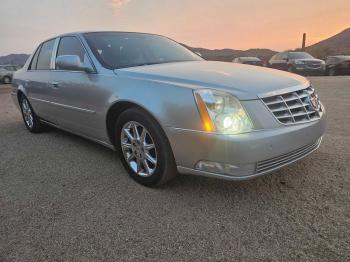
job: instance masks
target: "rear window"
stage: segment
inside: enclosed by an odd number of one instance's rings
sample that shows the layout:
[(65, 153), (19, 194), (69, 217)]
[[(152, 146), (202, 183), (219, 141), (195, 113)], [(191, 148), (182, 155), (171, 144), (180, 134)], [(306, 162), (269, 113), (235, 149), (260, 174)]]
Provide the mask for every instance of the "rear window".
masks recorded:
[(37, 63), (38, 57), (41, 47), (41, 44), (37, 49), (30, 64), (29, 69), (30, 70), (36, 70)]
[(50, 68), (52, 52), (53, 52), (53, 48), (55, 40), (56, 39), (53, 39), (42, 44), (42, 46), (40, 50), (36, 67), (37, 70), (49, 70)]

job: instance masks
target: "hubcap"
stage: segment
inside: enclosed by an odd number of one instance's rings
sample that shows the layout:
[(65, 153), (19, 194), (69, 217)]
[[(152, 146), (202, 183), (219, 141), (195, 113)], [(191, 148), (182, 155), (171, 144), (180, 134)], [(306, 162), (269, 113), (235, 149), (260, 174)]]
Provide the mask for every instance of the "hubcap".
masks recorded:
[(125, 160), (135, 173), (143, 177), (147, 177), (151, 176), (154, 172), (157, 166), (157, 154), (155, 146), (153, 139), (145, 127), (138, 123), (139, 122), (131, 121), (125, 124), (122, 129), (121, 136), (121, 146)]
[(27, 100), (27, 99), (24, 98), (22, 101), (22, 110), (24, 118), (25, 121), (28, 127), (31, 128), (33, 127), (33, 118), (32, 111)]

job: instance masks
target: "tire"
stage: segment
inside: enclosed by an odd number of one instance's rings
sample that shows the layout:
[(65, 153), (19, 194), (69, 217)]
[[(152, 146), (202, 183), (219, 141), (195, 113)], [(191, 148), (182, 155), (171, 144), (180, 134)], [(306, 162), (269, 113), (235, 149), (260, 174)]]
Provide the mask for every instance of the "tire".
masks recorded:
[(35, 133), (39, 133), (45, 130), (45, 126), (40, 120), (40, 119), (35, 113), (27, 98), (23, 95), (21, 95), (19, 99), (20, 106), (23, 120), (26, 127), (30, 132)]
[(328, 71), (328, 75), (331, 76), (336, 76), (337, 74), (335, 69), (334, 68), (330, 68)]
[(10, 84), (11, 82), (11, 78), (9, 76), (5, 76), (4, 78), (3, 76), (3, 83), (6, 84)]
[[(160, 125), (148, 114), (142, 110), (137, 108), (130, 108), (122, 113), (117, 120), (115, 125), (116, 143), (116, 147), (123, 165), (132, 178), (139, 183), (145, 186), (154, 187), (166, 183), (177, 175), (177, 169), (171, 147), (165, 134)], [(140, 139), (135, 139), (137, 137)]]

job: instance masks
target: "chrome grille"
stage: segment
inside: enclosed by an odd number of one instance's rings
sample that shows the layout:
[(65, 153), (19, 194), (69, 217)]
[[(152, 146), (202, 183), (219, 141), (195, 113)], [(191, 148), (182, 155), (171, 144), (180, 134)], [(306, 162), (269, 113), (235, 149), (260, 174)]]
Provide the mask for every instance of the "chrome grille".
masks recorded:
[(317, 95), (312, 87), (309, 87), (305, 89), (269, 97), (262, 98), (262, 100), (278, 121), (284, 124), (290, 124), (306, 122), (319, 119), (322, 111), (322, 107), (321, 106)]
[(289, 153), (284, 154), (280, 156), (269, 159), (263, 161), (259, 161), (257, 164), (256, 171), (257, 173), (266, 172), (270, 170), (276, 169), (282, 166), (286, 165), (295, 161), (307, 155), (312, 152), (318, 148), (321, 142), (321, 138), (315, 142), (313, 143), (300, 148)]

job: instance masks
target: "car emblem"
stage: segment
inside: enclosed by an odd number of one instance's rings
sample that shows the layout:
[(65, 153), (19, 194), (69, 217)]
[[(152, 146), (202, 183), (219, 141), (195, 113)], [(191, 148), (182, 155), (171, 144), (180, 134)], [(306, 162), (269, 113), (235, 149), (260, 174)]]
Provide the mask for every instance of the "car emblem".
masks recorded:
[(310, 104), (313, 108), (313, 109), (318, 110), (319, 108), (319, 101), (318, 97), (314, 94), (311, 94), (309, 98)]

